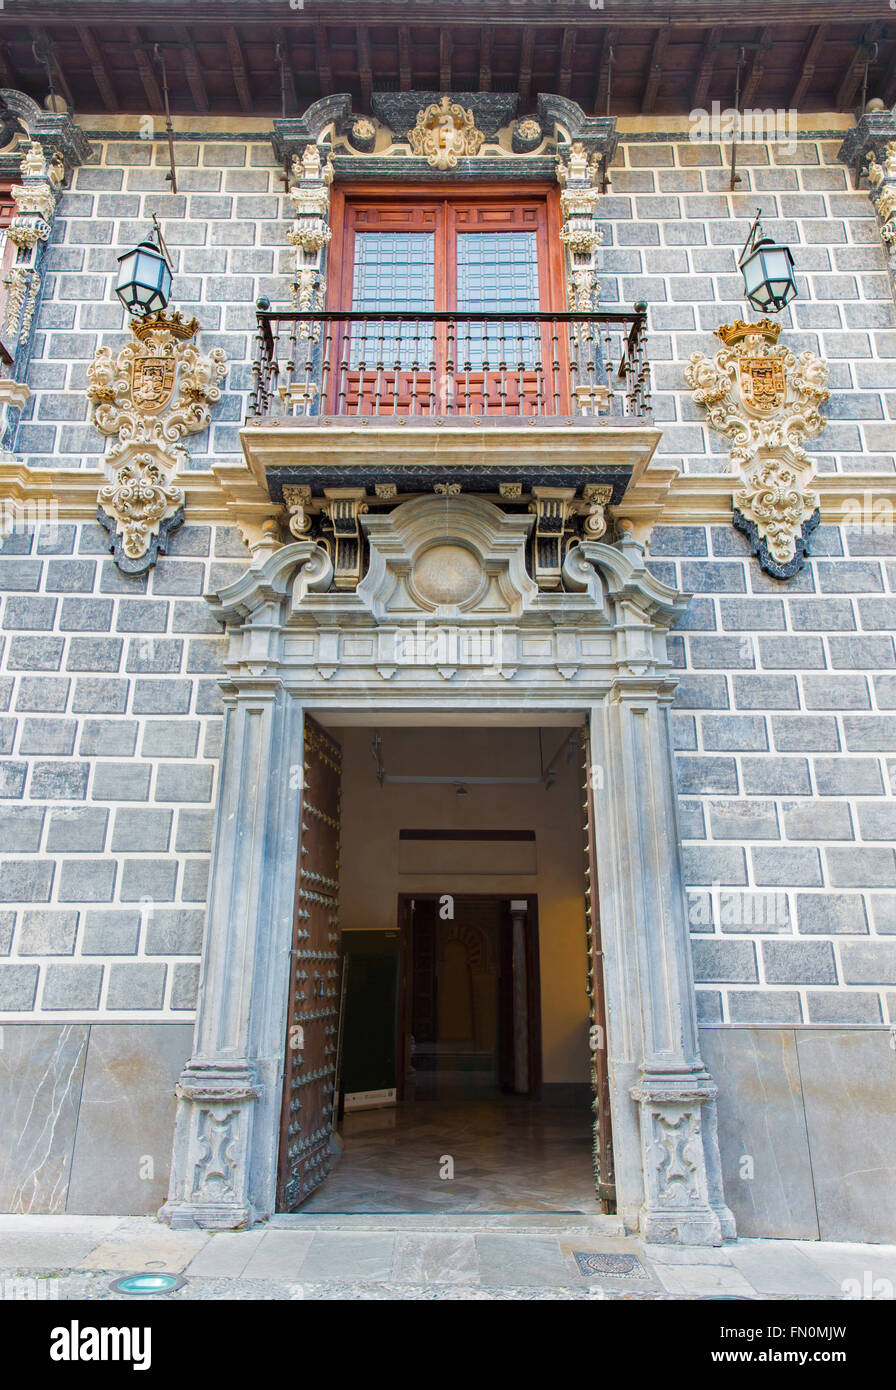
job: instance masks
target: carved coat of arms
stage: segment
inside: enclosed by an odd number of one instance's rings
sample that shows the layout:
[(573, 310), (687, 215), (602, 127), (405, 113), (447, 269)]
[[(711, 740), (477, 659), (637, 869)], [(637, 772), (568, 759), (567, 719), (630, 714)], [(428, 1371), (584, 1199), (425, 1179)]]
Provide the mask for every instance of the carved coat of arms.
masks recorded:
[(131, 369), (132, 397), (135, 403), (144, 410), (153, 411), (162, 409), (168, 402), (173, 392), (176, 372), (176, 363), (173, 357), (146, 355), (138, 357), (133, 361)]
[(444, 95), (439, 103), (434, 103), (419, 112), (415, 127), (407, 133), (415, 155), (426, 157), (431, 166), (438, 169), (454, 168), (459, 158), (476, 156), (484, 140), (484, 134), (476, 128), (473, 113)]
[(701, 352), (691, 355), (684, 374), (696, 402), (706, 409), (710, 425), (731, 442), (730, 469), (740, 476), (741, 485), (733, 496), (733, 524), (748, 534), (762, 569), (779, 578), (789, 578), (802, 566), (809, 536), (820, 519), (818, 495), (811, 487), (815, 472), (813, 461), (802, 446), (802, 441), (819, 433), (826, 425), (819, 408), (827, 398), (827, 364), (808, 350), (798, 356), (777, 341), (781, 326), (765, 318), (757, 322), (723, 325), (716, 333), (724, 345), (711, 359)]
[(220, 384), (225, 374), (225, 357), (221, 348), (204, 355), (192, 341), (200, 325), (194, 318), (186, 322), (180, 314), (162, 312), (131, 320), (132, 339), (114, 358), (110, 347), (100, 347), (88, 369), (88, 398), (94, 406), (94, 422), (102, 434), (118, 437), (106, 459), (107, 483), (98, 493), (98, 519), (110, 533), (117, 565), (129, 573), (140, 573), (154, 563), (160, 549), (165, 548), (167, 534), (183, 521), (184, 492), (173, 480), (176, 470), (189, 460), (180, 440), (204, 429), (209, 424), (211, 405), (221, 398)]
[(783, 365), (780, 359), (762, 356), (750, 356), (739, 360), (738, 373), (742, 396), (745, 404), (758, 412), (769, 413), (779, 409), (784, 402), (786, 394), (786, 382)]

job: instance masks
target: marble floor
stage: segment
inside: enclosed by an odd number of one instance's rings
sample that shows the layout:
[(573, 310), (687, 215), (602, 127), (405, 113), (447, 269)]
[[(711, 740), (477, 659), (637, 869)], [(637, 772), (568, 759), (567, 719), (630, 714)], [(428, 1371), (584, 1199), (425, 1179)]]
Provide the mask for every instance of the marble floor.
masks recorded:
[(498, 1095), (493, 1098), (418, 1101), (393, 1108), (346, 1115), (342, 1133), (345, 1148), (326, 1181), (302, 1207), (303, 1213), (572, 1213), (599, 1214), (591, 1167), (590, 1110), (546, 1106), (534, 1100)]

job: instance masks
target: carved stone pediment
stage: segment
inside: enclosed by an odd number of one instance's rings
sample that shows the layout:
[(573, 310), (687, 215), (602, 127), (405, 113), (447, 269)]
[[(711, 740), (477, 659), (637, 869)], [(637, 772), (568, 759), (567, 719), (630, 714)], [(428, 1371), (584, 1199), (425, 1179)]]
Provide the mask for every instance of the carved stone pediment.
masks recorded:
[(533, 524), (533, 517), (508, 515), (481, 499), (458, 496), (420, 499), (402, 505), (386, 515), (367, 515), (360, 520), (370, 546), (369, 570), (357, 591), (380, 620), (418, 614), (442, 618), (462, 615), (493, 619), (521, 616), (537, 595), (537, 587), (525, 570), (525, 543)]

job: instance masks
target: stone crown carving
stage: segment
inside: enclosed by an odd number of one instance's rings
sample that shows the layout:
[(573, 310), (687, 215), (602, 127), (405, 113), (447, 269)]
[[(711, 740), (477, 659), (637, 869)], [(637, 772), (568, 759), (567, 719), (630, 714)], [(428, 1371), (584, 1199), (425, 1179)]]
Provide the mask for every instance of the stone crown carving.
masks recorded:
[(130, 323), (132, 338), (114, 358), (110, 347), (100, 347), (88, 368), (87, 396), (94, 409), (94, 424), (104, 436), (118, 436), (105, 461), (109, 484), (100, 490), (98, 518), (110, 532), (117, 563), (129, 572), (139, 572), (153, 564), (168, 532), (182, 520), (183, 492), (171, 482), (173, 474), (189, 460), (181, 440), (208, 427), (212, 405), (220, 399), (227, 358), (219, 347), (204, 355), (192, 341), (199, 327), (198, 321), (163, 311)]
[(827, 398), (827, 364), (808, 350), (797, 356), (785, 345), (777, 345), (779, 326), (765, 319), (753, 324), (741, 322), (721, 327), (716, 333), (724, 345), (711, 360), (704, 353), (693, 353), (684, 372), (695, 401), (706, 409), (710, 426), (731, 442), (730, 465), (742, 482), (733, 497), (734, 525), (748, 533), (762, 568), (777, 578), (788, 578), (802, 566), (809, 533), (819, 522), (819, 498), (811, 486), (815, 472), (814, 463), (802, 446), (803, 440), (818, 434), (826, 425), (819, 408)]
[(476, 156), (485, 138), (482, 131), (478, 129), (472, 112), (454, 101), (446, 94), (437, 102), (418, 112), (416, 124), (407, 134), (415, 155), (425, 157), (432, 168), (443, 170), (456, 167), (459, 158)]

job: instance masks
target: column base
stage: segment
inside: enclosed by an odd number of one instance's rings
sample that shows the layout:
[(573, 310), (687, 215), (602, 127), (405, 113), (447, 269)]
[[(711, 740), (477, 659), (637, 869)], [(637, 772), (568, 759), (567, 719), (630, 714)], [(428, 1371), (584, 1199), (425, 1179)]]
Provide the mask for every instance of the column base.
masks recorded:
[(248, 1198), (252, 1127), (255, 1105), (261, 1093), (251, 1067), (246, 1062), (219, 1062), (193, 1058), (187, 1065), (175, 1089), (178, 1102), (168, 1200), (158, 1212), (159, 1219), (175, 1229), (241, 1230), (251, 1225), (258, 1215)]
[(220, 1231), (249, 1229), (256, 1222), (257, 1216), (253, 1208), (236, 1204), (198, 1203), (169, 1201), (159, 1209), (158, 1219), (175, 1230), (198, 1229)]
[(720, 1246), (726, 1238), (734, 1238), (734, 1219), (722, 1200), (720, 1185), (714, 1179), (719, 1170), (714, 1104), (718, 1092), (707, 1071), (700, 1069), (645, 1070), (631, 1094), (639, 1104), (645, 1200), (638, 1215), (641, 1238), (648, 1243), (694, 1246)]

